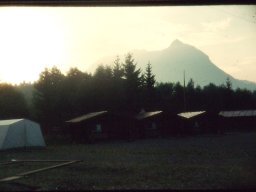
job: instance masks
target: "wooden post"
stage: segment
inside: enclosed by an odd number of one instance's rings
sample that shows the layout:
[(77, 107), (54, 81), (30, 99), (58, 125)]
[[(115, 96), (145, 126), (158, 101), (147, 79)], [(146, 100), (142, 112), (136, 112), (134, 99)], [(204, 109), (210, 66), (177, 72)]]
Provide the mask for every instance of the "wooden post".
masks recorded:
[[(83, 161), (81, 160), (74, 160), (72, 161), (65, 161), (65, 163), (58, 164), (53, 166), (50, 166), (39, 169), (26, 172), (18, 174), (14, 176), (8, 177), (0, 180), (0, 182), (4, 182), (16, 180), (24, 177), (25, 176), (40, 172), (56, 168), (65, 166), (75, 163)], [(19, 162), (55, 162), (57, 161), (51, 160), (26, 160), (20, 161), (18, 160), (10, 163)]]

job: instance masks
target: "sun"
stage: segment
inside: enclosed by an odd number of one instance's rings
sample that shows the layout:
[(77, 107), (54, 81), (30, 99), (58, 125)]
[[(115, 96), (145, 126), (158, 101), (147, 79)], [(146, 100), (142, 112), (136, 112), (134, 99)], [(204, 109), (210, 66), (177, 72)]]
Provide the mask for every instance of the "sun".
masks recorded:
[(0, 74), (0, 82), (6, 82), (14, 84), (17, 84), (24, 81), (28, 82), (32, 82), (38, 79), (39, 73), (46, 67), (62, 64), (65, 60), (66, 53), (65, 50), (65, 32), (58, 17), (53, 10), (44, 8), (36, 7), (31, 8), (27, 7), (0, 7), (0, 54), (1, 52), (0, 61), (0, 65), (1, 69)]

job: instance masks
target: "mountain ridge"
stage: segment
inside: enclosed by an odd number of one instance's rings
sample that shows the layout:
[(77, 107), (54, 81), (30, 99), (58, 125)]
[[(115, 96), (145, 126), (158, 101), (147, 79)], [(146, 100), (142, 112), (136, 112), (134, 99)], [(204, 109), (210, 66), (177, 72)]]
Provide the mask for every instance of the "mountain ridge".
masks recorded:
[[(239, 80), (230, 75), (217, 66), (212, 62), (207, 54), (195, 47), (191, 45), (184, 43), (176, 38), (166, 49), (154, 51), (139, 50), (135, 50), (131, 51), (137, 65), (143, 71), (144, 71), (148, 62), (150, 62), (152, 66), (152, 70), (158, 82), (183, 82), (183, 75), (185, 70), (187, 80), (192, 78), (196, 85), (204, 86), (210, 84), (208, 83), (213, 83), (217, 85), (225, 84), (227, 78), (229, 77), (231, 81), (233, 89), (239, 88), (243, 89), (256, 90), (256, 83), (246, 80)], [(113, 65), (114, 57), (109, 56), (108, 58), (102, 58), (101, 63), (109, 65)]]

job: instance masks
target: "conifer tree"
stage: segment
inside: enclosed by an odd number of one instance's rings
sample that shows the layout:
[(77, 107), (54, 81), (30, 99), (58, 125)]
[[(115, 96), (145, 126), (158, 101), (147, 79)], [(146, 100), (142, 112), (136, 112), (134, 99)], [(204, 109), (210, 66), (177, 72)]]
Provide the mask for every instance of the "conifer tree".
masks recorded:
[(143, 74), (144, 80), (144, 93), (142, 101), (143, 101), (146, 103), (144, 104), (147, 109), (147, 110), (153, 108), (156, 96), (155, 91), (155, 76), (152, 72), (152, 69), (151, 64), (149, 61), (146, 68), (146, 71), (144, 75)]
[(129, 103), (128, 110), (135, 111), (135, 110), (139, 110), (138, 101), (139, 101), (140, 89), (142, 84), (141, 71), (140, 69), (136, 69), (136, 65), (138, 65), (135, 63), (131, 53), (130, 54), (129, 52), (125, 58), (125, 62), (123, 65), (124, 69), (124, 73), (126, 97), (126, 102)]
[(121, 65), (119, 56), (118, 55), (114, 62), (113, 72), (113, 76), (115, 80), (119, 80), (123, 77), (124, 73), (124, 71)]

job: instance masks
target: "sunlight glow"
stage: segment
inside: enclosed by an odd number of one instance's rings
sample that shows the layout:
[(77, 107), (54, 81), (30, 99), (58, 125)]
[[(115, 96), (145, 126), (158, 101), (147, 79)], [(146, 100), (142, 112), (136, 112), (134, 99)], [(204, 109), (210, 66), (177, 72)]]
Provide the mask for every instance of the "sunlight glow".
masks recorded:
[(47, 65), (57, 65), (63, 63), (65, 56), (64, 34), (61, 30), (61, 27), (54, 16), (50, 12), (46, 14), (42, 14), (42, 12), (38, 12), (37, 8), (32, 9), (16, 8), (1, 8), (0, 11), (0, 43), (1, 41), (0, 50), (1, 55), (0, 60), (1, 71), (0, 76), (0, 80), (12, 83), (18, 83), (24, 81), (33, 81), (38, 79), (38, 75)]
[(255, 47), (256, 41), (255, 33), (256, 29), (256, 6), (163, 6), (151, 7), (0, 7), (0, 82), (19, 83), (24, 81), (28, 82), (37, 80), (40, 72), (46, 67), (56, 66), (64, 73), (72, 67), (76, 67), (82, 71), (91, 72), (99, 63), (101, 59), (107, 56), (121, 56), (134, 50), (142, 50), (153, 51), (166, 49), (176, 38), (195, 47), (206, 53), (214, 64), (236, 78), (240, 78), (256, 82), (256, 76), (247, 70), (256, 71)]

